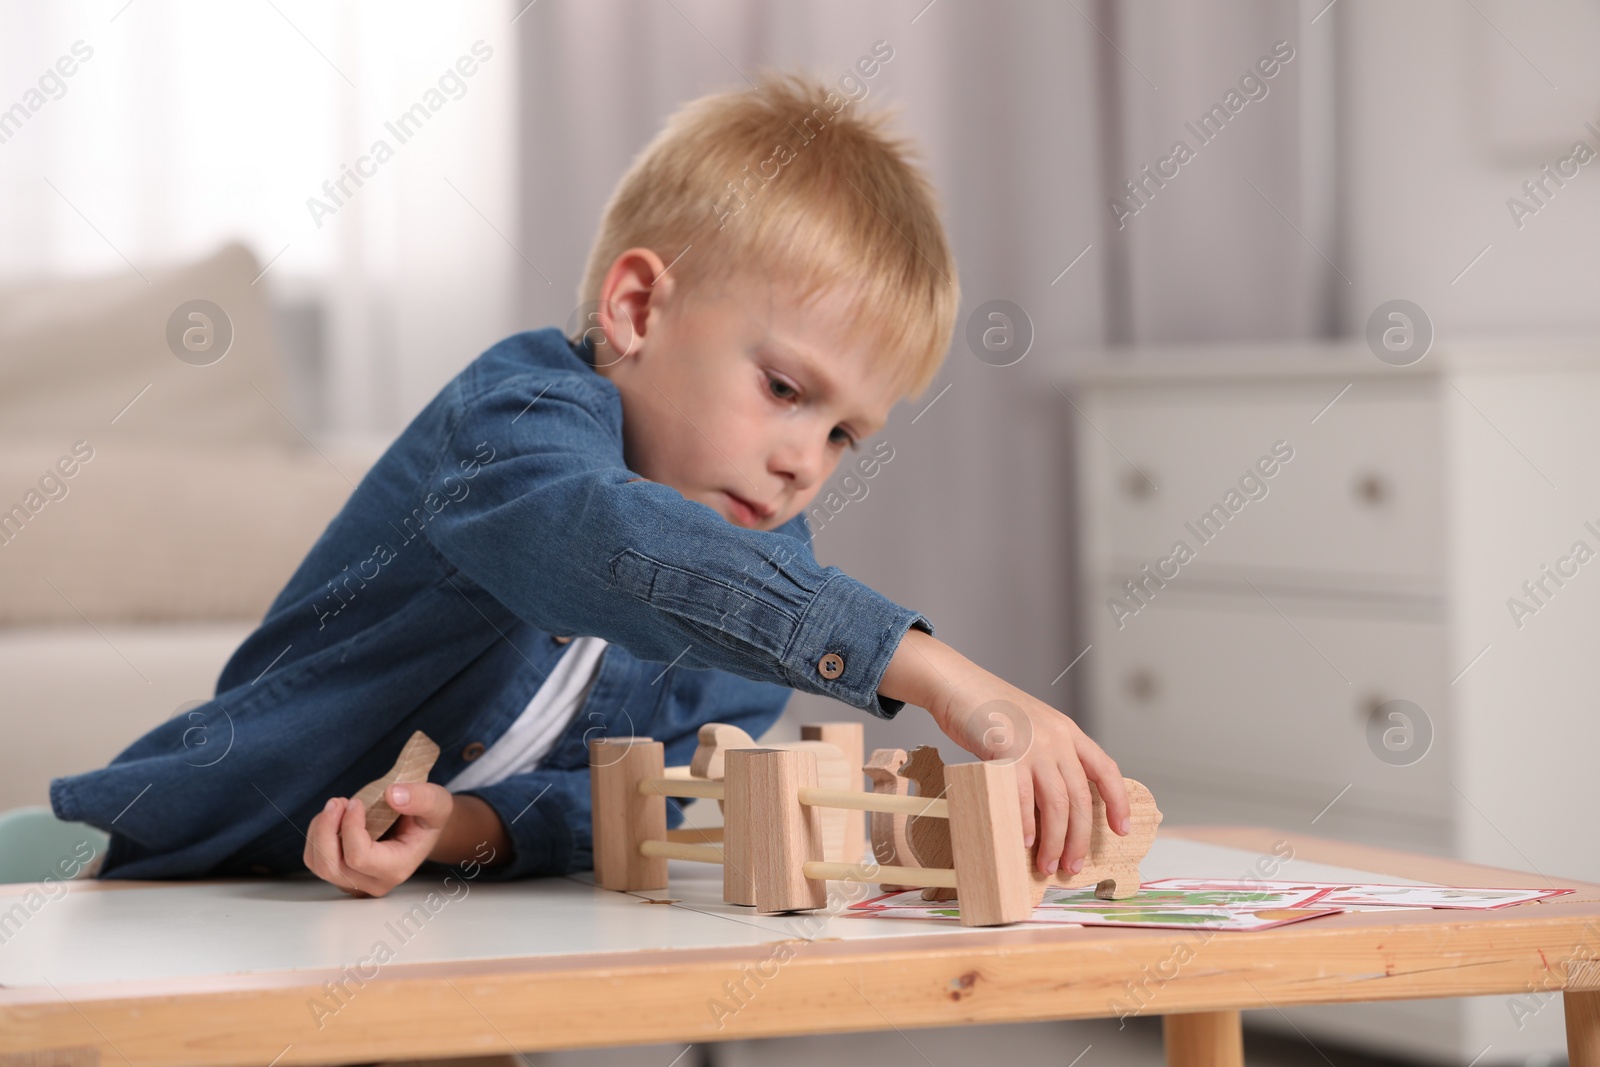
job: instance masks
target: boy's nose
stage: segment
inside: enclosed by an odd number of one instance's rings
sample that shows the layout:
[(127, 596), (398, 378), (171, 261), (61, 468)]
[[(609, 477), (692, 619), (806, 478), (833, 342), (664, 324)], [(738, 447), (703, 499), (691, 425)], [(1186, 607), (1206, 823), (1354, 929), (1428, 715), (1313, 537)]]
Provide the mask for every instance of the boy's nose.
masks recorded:
[(824, 460), (819, 450), (797, 446), (790, 448), (782, 448), (775, 450), (769, 463), (769, 470), (784, 480), (786, 490), (792, 492), (804, 492), (819, 480)]

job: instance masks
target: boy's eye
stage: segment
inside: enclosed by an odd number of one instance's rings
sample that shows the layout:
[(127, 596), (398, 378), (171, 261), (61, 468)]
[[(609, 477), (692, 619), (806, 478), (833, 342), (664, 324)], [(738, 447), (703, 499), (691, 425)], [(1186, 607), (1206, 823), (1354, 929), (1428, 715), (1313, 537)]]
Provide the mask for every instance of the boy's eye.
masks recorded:
[[(782, 400), (790, 400), (798, 398), (799, 392), (790, 382), (771, 374), (767, 374), (768, 391), (776, 398)], [(836, 426), (830, 431), (829, 438), (830, 443), (855, 449), (857, 445), (855, 438), (843, 426)]]

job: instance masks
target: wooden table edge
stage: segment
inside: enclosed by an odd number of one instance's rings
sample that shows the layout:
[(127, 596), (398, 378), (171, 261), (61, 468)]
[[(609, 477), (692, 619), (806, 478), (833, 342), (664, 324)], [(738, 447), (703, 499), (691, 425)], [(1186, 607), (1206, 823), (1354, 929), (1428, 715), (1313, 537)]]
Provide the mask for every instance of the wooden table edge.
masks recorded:
[[(911, 941), (781, 940), (739, 947), (386, 966), (366, 980), (351, 970), (300, 971), (109, 985), (0, 989), (0, 1053), (88, 1044), (134, 1064), (327, 1063), (584, 1047), (1013, 1021), (1188, 1013), (1229, 1014), (1245, 1008), (1377, 999), (1600, 990), (1600, 901), (1473, 912), (1351, 913), (1249, 934), (1130, 929), (1015, 927), (990, 932), (924, 936)], [(1250, 827), (1188, 827), (1163, 833), (1255, 850), (1289, 839), (1299, 857), (1435, 881), (1417, 870), (1476, 872), (1477, 884), (1515, 885), (1505, 877), (1526, 874)], [(626, 1004), (626, 1012), (605, 1012), (597, 1025), (597, 1006)]]

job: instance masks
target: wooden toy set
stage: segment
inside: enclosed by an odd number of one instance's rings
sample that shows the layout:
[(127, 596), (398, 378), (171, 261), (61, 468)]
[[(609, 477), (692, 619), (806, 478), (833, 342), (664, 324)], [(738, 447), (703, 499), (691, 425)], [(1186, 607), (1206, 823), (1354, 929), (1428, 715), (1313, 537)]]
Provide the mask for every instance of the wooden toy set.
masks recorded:
[[(1139, 864), (1148, 851), (1162, 817), (1148, 788), (1125, 778), (1131, 806), (1131, 833), (1121, 838), (1107, 824), (1104, 804), (1095, 788), (1090, 850), (1080, 873), (1041, 874), (1033, 864), (1033, 850), (1025, 846), (1014, 763), (995, 761), (943, 765), (935, 748), (879, 749), (863, 761), (862, 723), (833, 723), (805, 727), (801, 742), (760, 746), (738, 727), (708, 723), (698, 734), (699, 746), (689, 767), (665, 767), (664, 744), (645, 737), (597, 738), (589, 743), (595, 874), (600, 887), (621, 891), (667, 888), (669, 858), (722, 865), (724, 901), (768, 913), (825, 908), (827, 880), (879, 883), (884, 892), (922, 887), (925, 899), (959, 899), (960, 922), (971, 927), (1026, 921), (1049, 887), (1094, 887), (1098, 898), (1129, 898), (1140, 889)], [(666, 798), (715, 798), (722, 808), (722, 827), (667, 830)], [(871, 813), (872, 858), (866, 858), (865, 814)], [(871, 793), (863, 789), (863, 772), (874, 783)]]

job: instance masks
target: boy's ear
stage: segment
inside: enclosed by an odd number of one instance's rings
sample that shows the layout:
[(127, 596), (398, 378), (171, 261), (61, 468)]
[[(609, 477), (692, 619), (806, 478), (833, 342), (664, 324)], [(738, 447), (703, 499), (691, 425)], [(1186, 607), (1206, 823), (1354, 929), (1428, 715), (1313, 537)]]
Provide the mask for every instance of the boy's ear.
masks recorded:
[(620, 254), (610, 268), (603, 283), (596, 315), (604, 341), (596, 346), (596, 367), (610, 365), (638, 351), (646, 340), (652, 327), (651, 310), (659, 311), (671, 298), (674, 281), (660, 257), (650, 248), (634, 247)]

